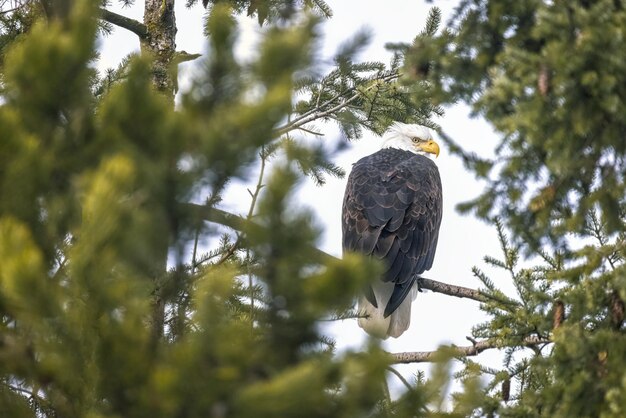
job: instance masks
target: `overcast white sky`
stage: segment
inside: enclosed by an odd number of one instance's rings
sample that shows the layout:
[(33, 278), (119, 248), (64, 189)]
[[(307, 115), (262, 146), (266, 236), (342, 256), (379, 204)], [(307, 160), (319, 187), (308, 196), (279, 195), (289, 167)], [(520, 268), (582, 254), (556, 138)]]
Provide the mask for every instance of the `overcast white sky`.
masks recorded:
[[(424, 274), (425, 277), (453, 284), (476, 288), (480, 285), (471, 272), (472, 266), (478, 266), (490, 272), (481, 260), (486, 255), (500, 256), (495, 228), (470, 217), (457, 214), (454, 209), (456, 204), (476, 196), (482, 188), (470, 173), (466, 172), (458, 159), (448, 154), (444, 146), (437, 162), (440, 170), (444, 192), (444, 212), (437, 252), (433, 268)], [(330, 57), (339, 44), (363, 28), (370, 28), (373, 41), (360, 56), (361, 60), (389, 62), (391, 55), (383, 46), (389, 42), (409, 42), (422, 30), (431, 4), (422, 1), (394, 0), (379, 1), (369, 0), (327, 0), (335, 15), (323, 24), (323, 57)], [(412, 324), (409, 330), (399, 338), (385, 341), (385, 348), (392, 352), (434, 350), (441, 344), (469, 345), (465, 337), (471, 335), (471, 327), (484, 320), (476, 302), (426, 292), (419, 294), (413, 305)], [(305, 181), (297, 196), (297, 203), (312, 208), (324, 231), (320, 245), (325, 252), (341, 257), (341, 234), (340, 215), (345, 179), (330, 179), (324, 187), (316, 187), (312, 181)], [(482, 155), (490, 155), (495, 143), (494, 134), (484, 121), (469, 118), (466, 107), (456, 106), (446, 110), (445, 116), (435, 121), (458, 142)], [(190, 53), (203, 52), (205, 43), (202, 33), (204, 13), (200, 5), (187, 11), (182, 0), (177, 3), (177, 47)], [(138, 48), (137, 38), (118, 27), (112, 36), (102, 39), (100, 68), (114, 67), (124, 55)], [(352, 162), (379, 149), (380, 139), (374, 135), (367, 135), (362, 140), (355, 142), (333, 158), (334, 162), (349, 172)], [(354, 319), (333, 324), (328, 331), (336, 340), (340, 348), (357, 347), (364, 341), (363, 333)], [(225, 209), (242, 213), (248, 209), (249, 197), (243, 185), (237, 185), (225, 198)], [(239, 53), (244, 57), (253, 44), (258, 27), (254, 19), (241, 18), (242, 33)], [(117, 12), (141, 20), (143, 3), (139, 0), (136, 6), (127, 9), (113, 8)], [(434, 1), (443, 13), (445, 22), (457, 1)], [(420, 368), (427, 371), (428, 365), (408, 365), (397, 367), (407, 377)], [(486, 353), (480, 357), (496, 367), (500, 366), (498, 355)], [(308, 140), (333, 142), (339, 140), (334, 129), (329, 129), (330, 134), (322, 138)], [(181, 69), (181, 89), (185, 86), (184, 78), (191, 65), (186, 63)], [(491, 279), (506, 279), (496, 273)]]

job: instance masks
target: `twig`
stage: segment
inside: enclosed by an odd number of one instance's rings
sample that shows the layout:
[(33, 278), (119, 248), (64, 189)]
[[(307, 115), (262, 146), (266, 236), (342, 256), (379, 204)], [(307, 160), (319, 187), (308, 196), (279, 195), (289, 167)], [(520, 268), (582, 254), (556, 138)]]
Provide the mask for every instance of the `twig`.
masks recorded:
[(326, 318), (321, 318), (316, 321), (321, 322), (327, 322), (342, 321), (348, 319), (370, 318), (369, 317), (369, 315), (365, 314), (360, 314), (355, 311), (351, 310), (346, 312)]
[(226, 260), (232, 256), (238, 248), (241, 240), (239, 235), (237, 235), (237, 238), (233, 244), (223, 253), (222, 254), (220, 258), (216, 263), (215, 265), (219, 265), (223, 264)]
[(15, 8), (0, 11), (0, 15), (8, 14), (16, 11), (20, 9), (23, 6), (19, 6), (17, 7), (13, 7)]
[(193, 250), (192, 257), (192, 269), (191, 273), (193, 274), (195, 271), (197, 267), (197, 251), (199, 239), (200, 226), (199, 225), (196, 229), (195, 233)]
[[(486, 350), (503, 347), (500, 342), (493, 340), (478, 341), (470, 346), (464, 346), (462, 347), (454, 346), (449, 347), (455, 352), (454, 357), (466, 357), (475, 356)], [(424, 351), (422, 352), (413, 352), (391, 353), (392, 363), (403, 363), (401, 364), (416, 363), (433, 362), (439, 351)], [(551, 343), (552, 341), (548, 339), (536, 337), (528, 337), (518, 344), (519, 346), (528, 347), (530, 348)]]
[(52, 277), (52, 279), (56, 280), (59, 275), (60, 274), (61, 274), (65, 266), (67, 261), (67, 257), (64, 257), (61, 261), (57, 260), (58, 265), (57, 269), (54, 273)]
[(394, 374), (407, 388), (407, 389), (411, 390), (413, 389), (412, 387), (404, 377), (396, 370), (392, 367), (387, 367), (387, 370)]
[(174, 56), (172, 62), (174, 64), (182, 64), (180, 63), (191, 61), (196, 59), (202, 56), (201, 54), (192, 54), (188, 53), (185, 51), (177, 51)]
[(298, 129), (302, 131), (319, 137), (323, 137), (325, 135), (319, 132), (316, 132), (310, 129), (305, 128), (301, 126)]
[(142, 23), (136, 20), (115, 13), (103, 8), (100, 9), (102, 19), (110, 23), (128, 30), (136, 34), (140, 39), (145, 39), (149, 34), (147, 27)]
[(33, 391), (22, 388), (14, 385), (8, 384), (5, 383), (5, 386), (11, 390), (21, 393), (30, 397), (30, 399), (34, 400), (41, 405), (45, 405), (48, 407), (51, 405), (49, 400), (46, 399), (37, 394)]
[(380, 87), (378, 84), (378, 88), (377, 88), (374, 96), (370, 104), (370, 108), (367, 117), (366, 121), (367, 120), (369, 121), (374, 108), (374, 104), (380, 92)]
[[(252, 218), (258, 197), (263, 186), (263, 182), (265, 171), (267, 156), (265, 152), (265, 146), (262, 146), (260, 154), (261, 164), (257, 184), (254, 193), (251, 193), (252, 198), (249, 210), (247, 215), (247, 219), (249, 222)], [(246, 263), (247, 267), (248, 283), (250, 291), (250, 310), (251, 324), (254, 324), (254, 308), (255, 310), (254, 301), (255, 301), (253, 285), (253, 276), (250, 269), (250, 253), (249, 249), (246, 249)]]
[(263, 146), (260, 153), (261, 161), (260, 171), (254, 193), (251, 193), (252, 199), (248, 213), (246, 219), (250, 220), (252, 218), (258, 197), (262, 188), (264, 187), (263, 182), (266, 164), (266, 160), (267, 156), (265, 154), (265, 147)]
[(196, 261), (192, 263), (190, 267), (192, 272), (195, 272), (196, 269), (201, 266), (205, 263), (221, 254), (222, 253), (209, 253), (198, 259), (196, 259)]

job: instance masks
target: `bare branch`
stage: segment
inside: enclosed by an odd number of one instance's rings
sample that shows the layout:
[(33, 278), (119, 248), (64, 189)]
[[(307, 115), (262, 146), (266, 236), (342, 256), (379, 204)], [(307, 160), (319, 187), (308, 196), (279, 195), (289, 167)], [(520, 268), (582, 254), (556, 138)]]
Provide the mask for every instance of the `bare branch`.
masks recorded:
[(10, 13), (16, 12), (25, 7), (30, 5), (35, 0), (0, 0), (0, 16), (5, 15), (12, 14)]
[(11, 9), (4, 10), (0, 10), (0, 15), (9, 14), (16, 11), (20, 9), (21, 5), (20, 7), (16, 7)]
[(191, 54), (185, 51), (177, 51), (172, 61), (173, 63), (178, 64), (194, 60), (202, 56), (201, 54)]
[[(493, 340), (476, 341), (473, 345), (460, 347), (454, 346), (449, 347), (455, 352), (455, 357), (460, 358), (475, 356), (486, 350), (505, 347), (500, 342)], [(421, 352), (413, 352), (391, 353), (392, 363), (403, 363), (401, 364), (431, 362), (435, 361), (439, 351), (423, 351)], [(553, 342), (548, 339), (533, 336), (525, 339), (518, 345), (522, 347), (531, 347), (542, 346)]]
[(465, 287), (448, 284), (425, 278), (418, 278), (418, 285), (420, 289), (426, 289), (434, 292), (456, 297), (472, 299), (481, 302), (487, 302), (490, 298), (481, 291)]
[[(252, 219), (256, 205), (260, 192), (264, 186), (264, 179), (266, 164), (268, 156), (265, 151), (265, 147), (263, 146), (259, 155), (261, 160), (261, 164), (256, 187), (254, 193), (250, 193), (252, 198), (247, 216), (248, 222)], [(247, 265), (248, 284), (250, 291), (250, 316), (252, 320), (251, 323), (254, 323), (255, 304), (255, 300), (253, 288), (254, 282), (253, 275), (251, 271), (249, 263)], [(246, 258), (249, 259), (250, 255), (249, 248), (246, 251)], [(238, 233), (238, 241), (241, 239)]]
[(136, 34), (139, 38), (144, 39), (148, 36), (149, 33), (147, 27), (142, 23), (136, 20), (115, 13), (101, 7), (101, 18), (106, 21), (110, 23), (120, 27), (128, 30)]
[(387, 367), (387, 370), (395, 375), (404, 385), (407, 389), (411, 390), (413, 389), (412, 387), (408, 382), (402, 375), (402, 374), (398, 372), (398, 371), (391, 367)]
[(40, 406), (44, 406), (48, 409), (51, 405), (50, 401), (39, 395), (33, 391), (10, 384), (4, 383), (5, 386), (11, 390), (28, 396), (29, 400), (37, 402)]

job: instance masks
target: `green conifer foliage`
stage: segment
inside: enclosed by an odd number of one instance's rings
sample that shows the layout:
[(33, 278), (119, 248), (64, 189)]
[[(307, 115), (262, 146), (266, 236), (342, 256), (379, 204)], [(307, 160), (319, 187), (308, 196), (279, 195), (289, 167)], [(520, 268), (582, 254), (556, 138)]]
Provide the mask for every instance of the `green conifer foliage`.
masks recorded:
[[(426, 122), (433, 109), (426, 100), (415, 105), (407, 88), (398, 81), (398, 63), (388, 68), (380, 63), (354, 64), (351, 51), (341, 51), (338, 67), (322, 79), (309, 79), (318, 15), (273, 13), (279, 2), (251, 2), (248, 9), (267, 25), (257, 59), (243, 66), (234, 58), (233, 47), (238, 31), (233, 13), (244, 6), (216, 2), (210, 7), (205, 29), (210, 53), (199, 62), (200, 73), (175, 110), (172, 98), (154, 76), (161, 68), (151, 53), (126, 58), (118, 69), (101, 76), (94, 69), (96, 31), (104, 18), (152, 40), (156, 28), (106, 13), (91, 1), (45, 1), (41, 11), (31, 2), (15, 2), (19, 9), (1, 14), (0, 188), (0, 415), (15, 417), (298, 417), (302, 416), (341, 417), (409, 415), (437, 399), (439, 381), (412, 387), (397, 402), (390, 402), (384, 385), (390, 358), (374, 341), (359, 352), (334, 353), (333, 342), (320, 333), (320, 321), (348, 311), (355, 296), (381, 266), (353, 255), (337, 261), (315, 249), (319, 233), (310, 213), (290, 209), (291, 195), (303, 174), (323, 182), (326, 175), (343, 175), (323, 151), (299, 144), (296, 133), (318, 119), (336, 120), (355, 139), (364, 128), (379, 132), (395, 117)], [(254, 163), (264, 167), (270, 157), (275, 163), (271, 174), (260, 176), (247, 217), (224, 213), (217, 206), (230, 180), (244, 176)], [(198, 244), (219, 237), (214, 224), (231, 227), (205, 255)], [(298, 9), (327, 9), (324, 2), (292, 3)], [(294, 104), (294, 96), (303, 90), (310, 94)], [(391, 102), (405, 106), (390, 115)]]
[[(602, 217), (612, 232), (621, 230), (624, 198), (624, 112), (626, 61), (623, 57), (626, 12), (621, 1), (581, 1), (480, 2), (462, 1), (449, 28), (436, 36), (428, 34), (417, 37), (410, 49), (407, 72), (431, 84), (435, 99), (445, 104), (461, 99), (473, 106), (474, 111), (489, 120), (502, 138), (490, 174), (474, 165), (478, 174), (488, 180), (489, 186), (483, 195), (463, 206), (464, 210), (472, 209), (484, 217), (498, 214), (521, 235), (532, 241), (547, 238), (559, 244), (567, 231), (580, 232), (584, 227), (586, 217), (598, 204), (602, 209)], [(459, 141), (476, 141), (480, 139), (468, 137)]]
[(461, 100), (471, 105), (474, 112), (489, 121), (500, 138), (493, 161), (464, 151), (468, 143), (481, 138), (449, 138), (442, 132), (448, 144), (487, 185), (483, 194), (460, 207), (496, 224), (502, 245), (501, 257), (487, 256), (484, 261), (514, 287), (513, 295), (502, 292), (504, 280), (474, 269), (487, 301), (480, 305), (490, 319), (474, 328), (474, 337), (506, 349), (502, 368), (489, 368), (466, 358), (460, 377), (491, 376), (473, 413), (486, 416), (613, 417), (624, 416), (624, 296), (624, 208), (626, 189), (624, 181), (626, 69), (625, 40), (626, 12), (622, 1), (467, 1), (461, 1), (449, 26), (441, 32), (424, 32), (410, 45), (397, 46), (407, 54), (404, 71), (415, 80), (428, 85), (433, 98), (442, 105)]

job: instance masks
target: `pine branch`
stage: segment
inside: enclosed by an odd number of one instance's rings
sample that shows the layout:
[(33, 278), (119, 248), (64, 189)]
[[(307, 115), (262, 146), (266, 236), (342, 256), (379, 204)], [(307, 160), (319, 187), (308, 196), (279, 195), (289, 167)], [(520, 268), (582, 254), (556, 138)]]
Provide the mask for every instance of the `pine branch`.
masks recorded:
[(434, 7), (430, 9), (425, 28), (420, 35), (427, 36), (434, 37), (441, 23), (441, 11), (438, 7)]
[(340, 313), (336, 314), (326, 318), (319, 319), (319, 322), (329, 322), (340, 321), (348, 319), (353, 319), (366, 318), (370, 316), (364, 314), (360, 314), (354, 310), (350, 310)]
[(333, 15), (332, 9), (330, 7), (327, 3), (321, 0), (309, 0), (309, 4), (310, 3), (316, 7), (323, 15), (323, 16), (327, 18), (331, 18)]
[(101, 18), (106, 21), (110, 23), (120, 27), (128, 30), (134, 33), (141, 39), (145, 39), (149, 33), (147, 27), (142, 23), (138, 21), (118, 14), (103, 8), (101, 8)]
[[(389, 353), (392, 359), (392, 363), (402, 363), (402, 364), (431, 362), (435, 361), (439, 353), (436, 349), (435, 351), (410, 352), (394, 353)], [(455, 353), (455, 357), (463, 358), (477, 355), (486, 350), (497, 348), (503, 348), (502, 344), (494, 340), (476, 341), (473, 345), (461, 347), (455, 346), (450, 347)], [(552, 342), (551, 340), (537, 337), (528, 337), (521, 342), (519, 346), (526, 347), (534, 347), (548, 344)]]
[[(197, 219), (217, 223), (231, 228), (240, 231), (244, 228), (244, 224), (248, 221), (243, 217), (229, 213), (220, 209), (208, 206), (190, 203), (183, 203), (181, 209), (191, 216), (192, 219)], [(418, 278), (418, 285), (420, 289), (424, 289), (454, 297), (471, 299), (480, 302), (485, 302), (489, 300), (488, 296), (477, 290), (455, 285), (448, 284), (430, 279), (422, 278)], [(314, 253), (321, 261), (328, 260), (337, 260), (335, 257), (315, 247), (311, 247)]]
[[(378, 83), (374, 82), (370, 87), (366, 88), (364, 92), (357, 91), (353, 94), (342, 101), (338, 104), (326, 110), (320, 110), (343, 97), (353, 92), (358, 89), (356, 87), (350, 88), (343, 92), (338, 94), (310, 111), (303, 114), (299, 117), (291, 121), (285, 125), (276, 129), (276, 136), (281, 135), (293, 130), (298, 129), (306, 124), (316, 120), (326, 118), (339, 111), (347, 107), (353, 102), (362, 96), (365, 91), (367, 91), (378, 87)], [(400, 77), (400, 73), (394, 72), (378, 79), (374, 81), (381, 81), (387, 83), (392, 81)]]

